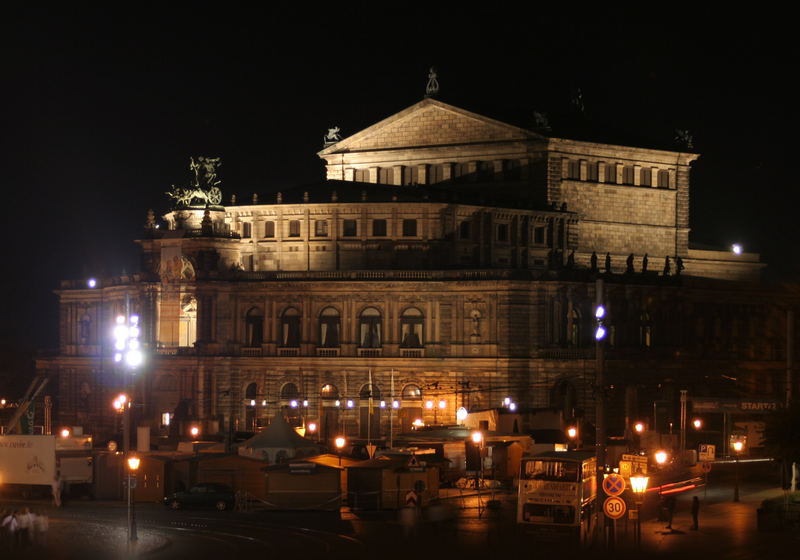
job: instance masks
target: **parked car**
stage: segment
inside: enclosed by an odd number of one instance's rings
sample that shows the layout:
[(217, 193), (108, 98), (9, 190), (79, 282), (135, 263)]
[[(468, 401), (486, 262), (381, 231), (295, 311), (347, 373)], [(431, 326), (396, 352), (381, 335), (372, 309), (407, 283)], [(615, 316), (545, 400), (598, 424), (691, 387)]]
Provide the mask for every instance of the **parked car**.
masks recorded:
[(218, 510), (222, 511), (233, 507), (235, 500), (235, 496), (234, 491), (230, 487), (223, 484), (215, 483), (200, 483), (184, 491), (176, 492), (169, 495), (164, 498), (164, 505), (171, 509), (176, 509), (196, 507), (214, 507)]

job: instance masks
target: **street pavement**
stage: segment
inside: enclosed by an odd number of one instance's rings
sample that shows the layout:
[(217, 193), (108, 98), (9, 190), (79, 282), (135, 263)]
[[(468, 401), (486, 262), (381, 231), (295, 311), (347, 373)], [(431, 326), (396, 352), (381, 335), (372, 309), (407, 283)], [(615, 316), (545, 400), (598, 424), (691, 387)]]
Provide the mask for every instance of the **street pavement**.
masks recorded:
[[(139, 542), (130, 550), (126, 538), (126, 509), (123, 503), (75, 501), (57, 510), (45, 502), (19, 503), (0, 502), (0, 508), (29, 506), (51, 518), (46, 543), (40, 539), (34, 546), (12, 556), (3, 550), (0, 558), (33, 558), (113, 560), (135, 557), (156, 560), (179, 558), (231, 560), (236, 557), (267, 558), (300, 556), (359, 560), (363, 558), (399, 559), (446, 558), (493, 560), (497, 558), (677, 558), (685, 560), (693, 558), (734, 560), (799, 558), (800, 533), (762, 533), (757, 530), (756, 511), (764, 499), (782, 495), (772, 474), (762, 466), (747, 467), (743, 473), (739, 503), (733, 502), (732, 466), (719, 466), (706, 487), (679, 494), (671, 530), (657, 518), (659, 496), (650, 493), (642, 510), (642, 537), (641, 552), (633, 546), (633, 521), (618, 521), (616, 550), (581, 550), (576, 542), (540, 542), (523, 533), (515, 522), (516, 498), (511, 492), (477, 495), (472, 491), (442, 489), (441, 504), (424, 508), (417, 518), (408, 518), (404, 512), (354, 512), (344, 508), (340, 515), (308, 512), (220, 512), (205, 510), (170, 511), (156, 504), (137, 504)], [(701, 499), (699, 531), (692, 531), (690, 505), (693, 494)], [(498, 507), (487, 507), (491, 498)]]

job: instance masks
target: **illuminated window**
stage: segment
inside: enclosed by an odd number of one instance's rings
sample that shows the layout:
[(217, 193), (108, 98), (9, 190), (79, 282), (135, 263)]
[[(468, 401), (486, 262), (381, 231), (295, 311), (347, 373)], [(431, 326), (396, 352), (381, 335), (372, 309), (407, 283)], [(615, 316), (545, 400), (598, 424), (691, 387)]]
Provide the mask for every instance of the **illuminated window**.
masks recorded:
[(290, 220), (289, 223), (289, 237), (300, 237), (300, 229), (301, 229), (299, 220)]
[(421, 390), (418, 386), (413, 384), (409, 384), (404, 387), (401, 394), (403, 400), (422, 400)]
[(170, 424), (171, 414), (168, 412), (166, 412), (161, 414), (161, 425), (164, 426), (169, 426)]

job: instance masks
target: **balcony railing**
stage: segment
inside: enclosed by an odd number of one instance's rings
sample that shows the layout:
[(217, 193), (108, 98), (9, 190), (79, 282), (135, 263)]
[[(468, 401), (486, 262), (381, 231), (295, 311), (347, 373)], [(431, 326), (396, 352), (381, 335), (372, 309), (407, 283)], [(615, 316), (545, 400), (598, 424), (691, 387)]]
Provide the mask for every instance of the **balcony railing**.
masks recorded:
[(264, 354), (261, 347), (241, 347), (241, 355), (248, 357), (260, 357)]
[(400, 356), (406, 358), (420, 358), (424, 357), (424, 348), (400, 348)]
[(300, 355), (300, 349), (297, 347), (282, 347), (277, 349), (278, 356), (285, 357), (295, 357)]
[(340, 348), (324, 347), (317, 347), (316, 352), (317, 356), (322, 357), (338, 357), (340, 354)]
[(381, 357), (382, 355), (382, 348), (358, 348), (357, 351), (359, 357), (370, 357), (368, 358)]

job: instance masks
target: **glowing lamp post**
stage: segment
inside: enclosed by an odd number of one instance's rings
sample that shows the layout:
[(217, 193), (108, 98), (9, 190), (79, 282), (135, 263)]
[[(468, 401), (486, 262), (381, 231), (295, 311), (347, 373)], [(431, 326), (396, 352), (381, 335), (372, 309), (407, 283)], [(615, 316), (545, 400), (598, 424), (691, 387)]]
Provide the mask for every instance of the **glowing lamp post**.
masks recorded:
[(668, 459), (668, 454), (665, 450), (660, 450), (656, 452), (654, 456), (657, 464), (661, 466), (665, 465)]
[(135, 511), (134, 490), (136, 486), (136, 472), (140, 465), (140, 460), (137, 456), (132, 456), (127, 459), (128, 469), (128, 490), (127, 494), (128, 516), (128, 532), (129, 542), (133, 543), (138, 540), (135, 515)]
[(68, 438), (70, 435), (70, 430), (67, 428), (63, 428), (60, 433), (61, 437), (64, 439)]
[(569, 439), (576, 448), (578, 447), (578, 439), (579, 431), (577, 426), (569, 426), (566, 431), (566, 433)]
[(196, 439), (199, 435), (200, 434), (200, 430), (198, 426), (192, 426), (190, 429), (190, 435), (194, 438)]
[(641, 521), (640, 514), (641, 506), (643, 503), (646, 490), (650, 479), (640, 471), (630, 477), (630, 482), (632, 490), (634, 494), (635, 501), (637, 508), (635, 534), (635, 538), (637, 550), (641, 550)]
[(468, 416), (468, 412), (466, 408), (462, 407), (459, 407), (456, 412), (456, 418), (459, 425), (463, 425), (464, 422)]
[(337, 449), (338, 455), (338, 463), (341, 468), (341, 455), (343, 447), (346, 445), (346, 440), (343, 436), (339, 436), (335, 438), (334, 442)]
[(641, 434), (644, 432), (645, 428), (644, 424), (641, 422), (636, 422), (634, 425), (634, 430), (637, 434)]
[(701, 429), (703, 424), (702, 419), (698, 418), (695, 418), (692, 423), (693, 423), (693, 425), (696, 430), (700, 430)]
[(731, 445), (734, 452), (735, 462), (735, 480), (734, 495), (733, 502), (740, 502), (739, 491), (739, 457), (744, 448), (744, 442), (741, 440), (735, 440)]

